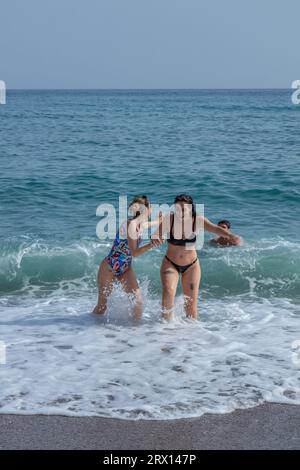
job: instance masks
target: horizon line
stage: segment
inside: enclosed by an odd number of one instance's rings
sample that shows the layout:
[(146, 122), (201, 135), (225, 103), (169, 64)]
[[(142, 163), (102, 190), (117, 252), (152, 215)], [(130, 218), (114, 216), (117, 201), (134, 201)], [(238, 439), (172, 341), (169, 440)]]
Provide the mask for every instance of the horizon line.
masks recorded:
[(215, 91), (236, 90), (240, 91), (259, 90), (290, 90), (292, 87), (270, 87), (272, 88), (264, 87), (258, 87), (248, 88), (250, 87), (242, 88), (243, 87), (238, 88), (234, 87), (224, 88), (220, 88), (216, 87), (212, 88), (207, 87), (199, 88), (136, 88), (7, 88), (6, 86), (6, 91), (211, 91)]

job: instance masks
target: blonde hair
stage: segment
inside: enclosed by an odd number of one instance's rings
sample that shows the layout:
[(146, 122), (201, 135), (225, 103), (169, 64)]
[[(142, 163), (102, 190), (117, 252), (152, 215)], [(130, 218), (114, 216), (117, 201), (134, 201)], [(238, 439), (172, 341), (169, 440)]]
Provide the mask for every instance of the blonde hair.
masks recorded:
[[(147, 207), (145, 208), (149, 208), (150, 206), (150, 202), (147, 196), (143, 195), (137, 195), (139, 196), (135, 196), (129, 206), (130, 209), (134, 204), (138, 204)], [(133, 218), (137, 218), (141, 213), (141, 212), (137, 210), (135, 213)]]

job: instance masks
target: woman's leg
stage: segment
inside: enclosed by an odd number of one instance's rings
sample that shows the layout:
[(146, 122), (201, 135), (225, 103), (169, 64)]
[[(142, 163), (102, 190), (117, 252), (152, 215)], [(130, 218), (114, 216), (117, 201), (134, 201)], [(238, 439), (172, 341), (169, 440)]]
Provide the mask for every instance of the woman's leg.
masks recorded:
[(126, 272), (118, 277), (124, 288), (125, 292), (133, 296), (134, 304), (134, 315), (135, 319), (139, 320), (141, 318), (142, 314), (143, 305), (141, 292), (138, 284), (136, 276), (131, 266)]
[(170, 320), (173, 314), (174, 302), (179, 278), (179, 274), (172, 264), (164, 257), (162, 263), (160, 273), (161, 273), (162, 291), (162, 314), (164, 319)]
[(112, 290), (114, 277), (115, 277), (107, 262), (103, 260), (100, 265), (98, 273), (98, 286), (99, 290), (98, 297), (98, 302), (93, 311), (93, 313), (98, 314), (104, 314), (106, 310), (107, 306), (107, 301), (110, 294)]
[(185, 307), (186, 315), (195, 319), (197, 318), (197, 308), (199, 288), (201, 276), (201, 270), (199, 261), (198, 261), (187, 270), (182, 276), (182, 287), (185, 298)]

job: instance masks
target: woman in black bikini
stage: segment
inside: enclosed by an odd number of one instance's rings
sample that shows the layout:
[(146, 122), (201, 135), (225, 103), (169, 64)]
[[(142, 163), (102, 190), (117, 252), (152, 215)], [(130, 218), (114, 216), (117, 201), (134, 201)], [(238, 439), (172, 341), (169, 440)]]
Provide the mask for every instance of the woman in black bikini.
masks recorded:
[(237, 237), (223, 228), (214, 224), (204, 217), (196, 214), (195, 206), (192, 197), (185, 194), (181, 194), (176, 197), (174, 202), (175, 206), (175, 212), (171, 214), (169, 224), (165, 223), (166, 217), (161, 221), (157, 234), (162, 237), (167, 233), (169, 233), (167, 252), (162, 262), (161, 269), (161, 277), (163, 290), (162, 295), (162, 306), (164, 318), (168, 319), (172, 318), (175, 297), (180, 274), (182, 285), (183, 293), (185, 297), (185, 309), (187, 317), (197, 318), (197, 306), (199, 287), (201, 276), (201, 270), (195, 246), (197, 232), (198, 232), (202, 226), (203, 229), (234, 241)]

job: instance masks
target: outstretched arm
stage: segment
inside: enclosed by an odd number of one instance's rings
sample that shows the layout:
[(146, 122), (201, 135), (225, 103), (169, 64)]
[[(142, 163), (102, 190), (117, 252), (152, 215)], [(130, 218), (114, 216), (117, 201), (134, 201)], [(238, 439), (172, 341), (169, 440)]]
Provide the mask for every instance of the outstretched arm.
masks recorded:
[(151, 248), (159, 246), (162, 242), (161, 240), (152, 240), (148, 243), (140, 247), (138, 245), (138, 239), (137, 235), (138, 231), (137, 222), (135, 219), (128, 224), (128, 235), (127, 233), (128, 245), (130, 250), (133, 257), (136, 257), (141, 255), (150, 250)]
[(221, 237), (223, 237), (229, 239), (232, 244), (235, 245), (240, 245), (241, 243), (241, 238), (238, 236), (213, 223), (208, 219), (204, 217), (198, 215), (198, 219), (201, 224), (206, 231), (213, 233)]
[(144, 222), (143, 227), (144, 228), (148, 228), (156, 226), (160, 226), (159, 225), (162, 221), (163, 218), (162, 213), (163, 212), (159, 212), (159, 215), (157, 219), (155, 220), (148, 221)]
[(159, 219), (159, 225), (156, 231), (152, 234), (151, 239), (154, 240), (160, 240), (160, 241), (162, 244), (164, 240), (164, 236), (169, 232), (170, 220), (170, 214), (163, 216), (160, 212)]

